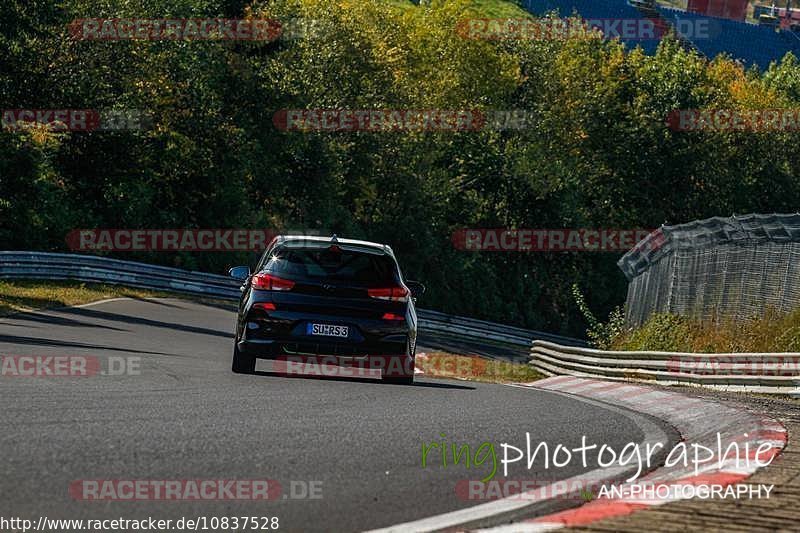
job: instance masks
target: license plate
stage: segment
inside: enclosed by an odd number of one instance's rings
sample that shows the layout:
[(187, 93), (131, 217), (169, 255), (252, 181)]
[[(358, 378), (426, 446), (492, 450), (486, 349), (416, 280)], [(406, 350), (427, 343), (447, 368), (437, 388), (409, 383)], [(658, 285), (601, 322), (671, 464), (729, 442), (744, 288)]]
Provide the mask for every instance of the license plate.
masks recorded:
[(349, 334), (349, 327), (345, 326), (321, 324), (315, 324), (309, 323), (307, 326), (307, 335), (342, 337), (346, 338)]

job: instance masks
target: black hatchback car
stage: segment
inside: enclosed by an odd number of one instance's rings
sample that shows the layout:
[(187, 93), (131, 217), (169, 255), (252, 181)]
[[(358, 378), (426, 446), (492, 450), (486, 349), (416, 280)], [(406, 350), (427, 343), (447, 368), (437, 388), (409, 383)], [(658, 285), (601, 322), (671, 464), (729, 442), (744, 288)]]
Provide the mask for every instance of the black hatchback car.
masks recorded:
[(253, 373), (257, 358), (273, 360), (273, 370), (288, 372), (323, 368), (317, 375), (354, 375), (353, 370), (377, 373), (387, 382), (413, 383), (417, 325), (414, 302), (425, 290), (419, 282), (404, 281), (393, 252), (389, 246), (365, 241), (305, 236), (279, 236), (272, 240), (253, 272), (247, 266), (231, 268), (230, 275), (243, 281), (236, 328), (232, 370), (237, 373)]

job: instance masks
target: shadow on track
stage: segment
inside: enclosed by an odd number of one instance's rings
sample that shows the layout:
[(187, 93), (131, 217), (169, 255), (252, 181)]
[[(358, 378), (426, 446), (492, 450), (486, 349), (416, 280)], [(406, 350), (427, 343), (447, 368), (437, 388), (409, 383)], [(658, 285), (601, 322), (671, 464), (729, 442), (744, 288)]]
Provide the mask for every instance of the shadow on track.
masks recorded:
[(342, 381), (351, 383), (355, 382), (360, 383), (366, 383), (384, 386), (413, 387), (450, 389), (465, 390), (475, 390), (475, 387), (470, 386), (426, 381), (427, 382), (420, 382), (415, 380), (412, 385), (387, 383), (377, 378), (361, 378), (353, 377), (331, 376), (291, 375), (277, 372), (257, 371), (252, 375), (264, 377), (279, 377), (297, 379), (308, 379), (334, 381)]
[(232, 338), (232, 333), (229, 331), (223, 331), (194, 326), (190, 326), (177, 323), (165, 322), (161, 321), (109, 312), (83, 308), (74, 308), (61, 311), (65, 313), (85, 317), (124, 323), (150, 326), (171, 329), (204, 335)]
[(92, 349), (128, 353), (138, 353), (145, 354), (162, 355), (174, 357), (186, 357), (184, 356), (161, 352), (137, 350), (130, 348), (120, 348), (108, 346), (68, 341), (62, 341), (47, 339), (38, 339), (34, 338), (9, 335), (0, 335), (0, 343), (4, 343), (24, 345), (66, 347)]
[(59, 316), (41, 314), (36, 312), (27, 312), (13, 316), (14, 320), (42, 323), (49, 326), (53, 325), (73, 327), (94, 328), (116, 331), (130, 331), (125, 329), (103, 325), (90, 323)]

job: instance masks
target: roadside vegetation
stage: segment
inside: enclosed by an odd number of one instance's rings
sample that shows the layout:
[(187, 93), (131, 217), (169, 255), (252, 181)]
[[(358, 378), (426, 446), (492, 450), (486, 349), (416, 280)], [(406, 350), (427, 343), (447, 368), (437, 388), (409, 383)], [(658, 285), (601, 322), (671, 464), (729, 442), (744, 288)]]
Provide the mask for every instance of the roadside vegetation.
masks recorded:
[(685, 352), (689, 353), (800, 352), (800, 309), (787, 313), (780, 313), (773, 310), (767, 312), (764, 316), (741, 319), (732, 318), (703, 320), (675, 314), (661, 313), (653, 314), (644, 324), (637, 328), (626, 327), (623, 307), (618, 306), (609, 315), (606, 321), (598, 320), (587, 305), (583, 295), (577, 285), (573, 285), (573, 297), (587, 324), (586, 335), (592, 347), (605, 350)]
[(800, 309), (788, 314), (769, 313), (763, 317), (736, 322), (732, 320), (714, 321), (702, 321), (676, 315), (666, 314), (653, 315), (643, 326), (632, 331), (624, 331), (610, 342), (608, 348), (614, 350), (637, 350), (712, 353), (766, 352), (800, 352)]
[[(104, 0), (6, 0), (0, 4), (0, 109), (129, 109), (146, 111), (153, 124), (142, 130), (67, 132), (34, 127), (0, 130), (0, 249), (66, 251), (65, 235), (78, 228), (258, 228), (312, 231), (390, 243), (400, 257), (405, 275), (428, 286), (421, 307), (568, 335), (581, 335), (587, 325), (570, 292), (576, 282), (592, 308), (604, 317), (624, 299), (626, 280), (616, 265), (619, 253), (475, 253), (454, 249), (451, 236), (462, 228), (647, 228), (737, 212), (794, 212), (800, 202), (800, 133), (755, 134), (744, 131), (680, 132), (669, 129), (665, 118), (676, 109), (771, 109), (800, 107), (800, 62), (789, 56), (763, 73), (747, 70), (725, 57), (710, 61), (666, 39), (653, 57), (590, 33), (559, 40), (487, 40), (463, 38), (455, 29), (467, 17), (522, 16), (515, 3), (484, 0), (432, 0), (421, 6), (395, 0), (133, 0), (115, 3)], [(82, 18), (264, 18), (317, 20), (325, 31), (322, 37), (271, 42), (195, 41), (80, 41), (69, 36), (68, 23)], [(282, 131), (272, 125), (278, 109), (525, 110), (534, 121), (529, 127), (502, 131), (349, 133)], [(252, 262), (254, 253), (138, 253), (116, 257), (218, 273), (230, 266)]]
[(95, 284), (67, 281), (13, 280), (15, 281), (0, 280), (0, 316), (7, 316), (16, 312), (29, 311), (78, 305), (111, 298), (126, 297), (138, 299), (156, 297), (167, 297), (189, 299), (214, 304), (231, 305), (231, 302), (223, 302), (210, 299), (200, 299), (190, 296), (173, 293), (145, 290), (115, 285)]
[(417, 354), (416, 366), (423, 370), (425, 377), (456, 379), (493, 383), (525, 383), (537, 380), (543, 377), (529, 365), (488, 359), (477, 356), (456, 355), (443, 352), (431, 352), (424, 354)]

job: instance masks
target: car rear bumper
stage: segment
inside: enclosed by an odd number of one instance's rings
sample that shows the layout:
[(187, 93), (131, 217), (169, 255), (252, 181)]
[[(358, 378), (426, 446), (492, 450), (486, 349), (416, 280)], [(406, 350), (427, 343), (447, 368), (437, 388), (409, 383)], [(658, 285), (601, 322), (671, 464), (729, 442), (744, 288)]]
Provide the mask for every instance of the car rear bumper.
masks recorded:
[(346, 343), (316, 342), (312, 340), (296, 339), (274, 339), (251, 338), (240, 340), (237, 346), (240, 351), (257, 358), (272, 359), (289, 355), (326, 356), (343, 357), (388, 356), (401, 356), (407, 354), (408, 343), (406, 339), (367, 343), (352, 344)]
[(259, 359), (267, 359), (273, 361), (273, 371), (302, 374), (307, 373), (323, 375), (356, 375), (349, 371), (343, 370), (337, 371), (324, 369), (335, 368), (357, 370), (365, 373), (378, 372), (384, 376), (410, 376), (414, 374), (415, 361), (413, 356), (407, 353), (407, 343), (383, 343), (377, 346), (359, 346), (355, 347), (343, 344), (320, 344), (262, 339), (241, 340), (236, 344), (240, 352)]

